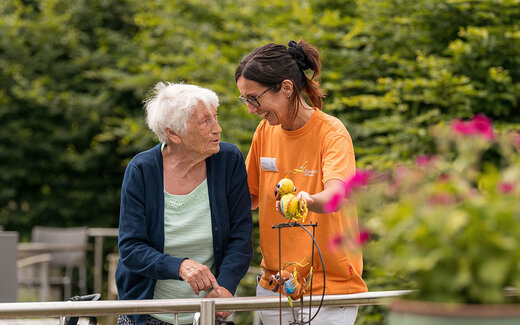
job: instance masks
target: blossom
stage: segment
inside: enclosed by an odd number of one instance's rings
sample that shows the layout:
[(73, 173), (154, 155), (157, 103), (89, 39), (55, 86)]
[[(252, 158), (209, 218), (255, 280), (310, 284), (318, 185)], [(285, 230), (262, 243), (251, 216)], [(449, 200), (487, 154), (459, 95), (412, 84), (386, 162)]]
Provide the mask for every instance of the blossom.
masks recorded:
[(465, 122), (459, 119), (455, 119), (452, 123), (452, 130), (456, 133), (466, 135), (471, 135), (474, 133), (474, 129), (472, 125)]
[(328, 244), (328, 249), (332, 252), (333, 252), (337, 251), (342, 244), (343, 244), (344, 238), (341, 234), (337, 234), (330, 237)]
[(434, 155), (420, 155), (416, 157), (416, 162), (417, 166), (421, 167), (425, 167), (431, 164), (437, 157)]
[(344, 184), (344, 192), (345, 197), (348, 197), (352, 191), (356, 189), (364, 186), (367, 185), (369, 180), (373, 173), (367, 170), (359, 170), (348, 180)]
[(501, 182), (498, 186), (498, 190), (502, 193), (510, 193), (514, 188), (514, 184), (507, 182)]
[(329, 213), (338, 210), (344, 198), (348, 197), (352, 191), (368, 184), (369, 179), (372, 174), (373, 173), (369, 171), (361, 170), (355, 173), (352, 177), (348, 179), (338, 191), (333, 195), (329, 201), (324, 204), (323, 208), (326, 213)]
[(370, 234), (369, 232), (364, 230), (365, 231), (361, 231), (358, 237), (356, 238), (355, 243), (360, 246), (367, 242), (370, 238)]
[(483, 136), (489, 140), (492, 140), (494, 136), (492, 120), (482, 114), (478, 114), (471, 120), (475, 129), (477, 133)]
[(421, 156), (416, 157), (416, 164), (421, 167), (423, 167), (427, 165), (429, 161), (429, 157), (424, 155), (419, 155)]
[(481, 136), (488, 140), (492, 140), (494, 138), (493, 125), (492, 120), (482, 114), (478, 114), (468, 121), (463, 121), (459, 119), (453, 120), (451, 125), (452, 131), (456, 134), (466, 135), (470, 136), (477, 135)]
[(333, 195), (333, 196), (324, 206), (323, 208), (325, 212), (329, 213), (338, 210), (344, 197), (344, 195), (342, 192), (338, 192)]

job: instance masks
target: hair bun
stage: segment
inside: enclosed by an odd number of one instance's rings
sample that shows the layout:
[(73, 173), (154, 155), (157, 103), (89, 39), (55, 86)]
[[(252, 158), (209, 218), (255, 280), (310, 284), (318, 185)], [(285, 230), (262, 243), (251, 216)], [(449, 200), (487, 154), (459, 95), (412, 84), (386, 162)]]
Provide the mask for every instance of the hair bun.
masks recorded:
[(288, 51), (300, 68), (300, 69), (304, 71), (304, 70), (311, 69), (311, 66), (308, 61), (307, 56), (303, 50), (303, 48), (293, 40), (291, 40), (288, 44)]

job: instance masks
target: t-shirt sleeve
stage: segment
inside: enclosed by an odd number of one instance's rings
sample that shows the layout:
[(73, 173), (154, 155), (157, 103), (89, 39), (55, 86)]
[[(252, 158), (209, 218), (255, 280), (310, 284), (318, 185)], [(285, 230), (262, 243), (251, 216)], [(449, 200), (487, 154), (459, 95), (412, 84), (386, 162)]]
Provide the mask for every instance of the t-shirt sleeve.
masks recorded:
[(251, 194), (257, 196), (259, 195), (259, 169), (258, 136), (258, 130), (254, 135), (250, 149), (247, 155), (245, 163), (246, 165), (248, 183), (249, 189)]
[(334, 134), (324, 139), (325, 141), (322, 164), (323, 179), (322, 180), (323, 184), (332, 179), (346, 180), (344, 179), (355, 174), (356, 169), (355, 164), (355, 156), (352, 141), (349, 133), (343, 134)]

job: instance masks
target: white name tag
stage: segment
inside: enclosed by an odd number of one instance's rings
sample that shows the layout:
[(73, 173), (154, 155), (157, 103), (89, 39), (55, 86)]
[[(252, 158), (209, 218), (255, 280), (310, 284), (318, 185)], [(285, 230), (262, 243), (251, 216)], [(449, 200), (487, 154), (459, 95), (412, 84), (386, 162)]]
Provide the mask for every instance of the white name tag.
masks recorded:
[(278, 171), (278, 169), (276, 165), (276, 158), (261, 157), (260, 161), (262, 170), (267, 171)]

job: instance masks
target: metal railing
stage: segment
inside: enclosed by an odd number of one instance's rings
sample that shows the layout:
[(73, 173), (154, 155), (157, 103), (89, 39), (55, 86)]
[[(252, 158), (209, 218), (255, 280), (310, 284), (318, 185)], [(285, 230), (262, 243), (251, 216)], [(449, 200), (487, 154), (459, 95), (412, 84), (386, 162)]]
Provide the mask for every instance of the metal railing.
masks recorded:
[[(239, 311), (250, 311), (268, 309), (278, 309), (280, 302), (279, 295), (269, 297), (244, 297), (211, 299), (203, 298), (181, 299), (147, 300), (136, 300), (120, 301), (114, 300), (79, 302), (36, 302), (0, 303), (0, 319), (55, 317), (72, 316), (103, 316), (123, 314), (127, 315), (136, 314), (175, 314), (189, 312), (201, 312), (200, 325), (211, 325), (215, 323), (215, 312), (228, 310)], [(322, 306), (380, 305), (388, 303), (391, 299), (411, 293), (410, 289), (396, 291), (380, 291), (342, 295), (325, 295)], [(282, 296), (281, 303), (283, 308), (289, 307), (288, 300)], [(314, 295), (311, 306), (316, 307), (321, 303)], [(308, 306), (310, 297), (306, 296), (303, 302)]]

